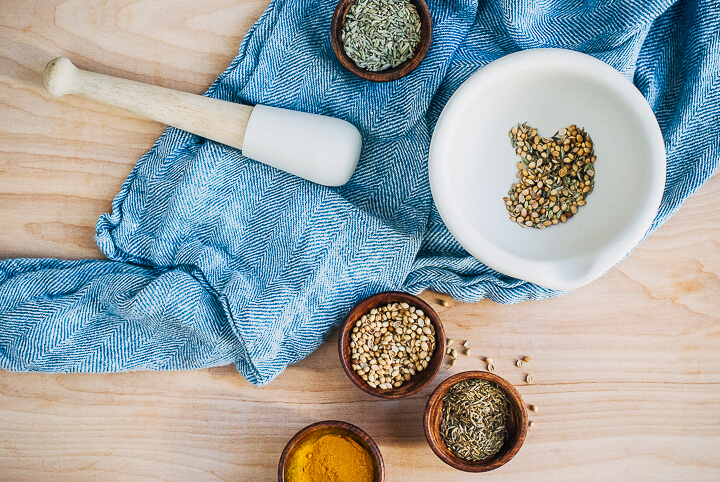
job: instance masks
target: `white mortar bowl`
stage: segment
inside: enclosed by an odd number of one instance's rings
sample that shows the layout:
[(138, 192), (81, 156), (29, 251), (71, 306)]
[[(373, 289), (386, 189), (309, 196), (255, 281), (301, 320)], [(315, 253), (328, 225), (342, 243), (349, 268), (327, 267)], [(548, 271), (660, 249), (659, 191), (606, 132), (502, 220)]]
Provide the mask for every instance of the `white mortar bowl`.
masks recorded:
[[(432, 194), (442, 219), (456, 239), (472, 256), (503, 274), (557, 290), (573, 290), (596, 279), (625, 257), (643, 238), (656, 215), (664, 189), (666, 166), (664, 142), (655, 116), (644, 98), (631, 82), (610, 66), (588, 55), (563, 49), (535, 49), (508, 55), (483, 67), (463, 83), (449, 100), (438, 120), (430, 146), (429, 169)], [(570, 220), (543, 230), (522, 227), (510, 221), (503, 199), (514, 182), (519, 159), (511, 145), (507, 132), (514, 126), (524, 122), (537, 129), (540, 136), (551, 137), (560, 129), (573, 124), (585, 129), (593, 142), (596, 156), (594, 190)]]

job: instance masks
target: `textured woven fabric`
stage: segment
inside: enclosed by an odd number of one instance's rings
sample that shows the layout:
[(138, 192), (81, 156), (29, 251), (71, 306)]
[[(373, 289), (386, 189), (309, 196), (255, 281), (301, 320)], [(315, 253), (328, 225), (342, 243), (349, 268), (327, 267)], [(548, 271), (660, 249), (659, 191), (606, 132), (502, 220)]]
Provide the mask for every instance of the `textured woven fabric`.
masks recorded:
[(449, 234), (433, 205), (427, 176), (427, 155), (432, 129), (444, 104), (462, 82), (483, 65), (520, 49), (559, 47), (584, 51), (610, 64), (636, 83), (657, 115), (665, 139), (668, 156), (667, 182), (661, 208), (652, 229), (663, 223), (716, 168), (720, 143), (714, 129), (720, 120), (719, 7), (714, 1), (485, 1), (428, 1), (434, 20), (433, 44), (426, 59), (414, 73), (396, 82), (381, 84), (363, 81), (341, 68), (330, 47), (329, 23), (336, 2), (303, 0), (275, 0), (247, 35), (235, 60), (210, 88), (206, 95), (236, 102), (269, 105), (334, 116), (354, 123), (363, 134), (363, 153), (356, 173), (348, 184), (339, 188), (320, 187), (243, 157), (240, 151), (170, 128), (135, 166), (113, 203), (112, 212), (98, 219), (96, 241), (110, 261), (7, 260), (0, 262), (0, 368), (21, 371), (116, 371), (146, 369), (189, 369), (235, 363), (242, 376), (260, 386), (314, 350), (357, 300), (381, 290), (402, 289), (417, 293), (428, 288), (471, 302), (486, 297), (502, 303), (545, 298), (559, 293), (501, 275), (469, 256)]

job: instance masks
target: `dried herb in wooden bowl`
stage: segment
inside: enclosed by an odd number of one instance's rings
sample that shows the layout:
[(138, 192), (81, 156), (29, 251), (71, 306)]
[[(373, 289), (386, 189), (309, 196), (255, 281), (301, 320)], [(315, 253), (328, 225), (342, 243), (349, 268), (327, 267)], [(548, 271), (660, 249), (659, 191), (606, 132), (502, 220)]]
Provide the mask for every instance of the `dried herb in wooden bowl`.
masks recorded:
[(455, 383), (443, 399), (440, 433), (445, 444), (452, 453), (461, 458), (470, 461), (482, 461), (496, 454), (502, 447), (506, 440), (509, 411), (507, 394), (494, 383), (479, 379), (470, 379)]
[(412, 57), (420, 40), (421, 26), (421, 18), (415, 6), (408, 0), (357, 0), (350, 8), (346, 16), (342, 31), (341, 39), (345, 52), (358, 67), (374, 72), (390, 69), (398, 66)]

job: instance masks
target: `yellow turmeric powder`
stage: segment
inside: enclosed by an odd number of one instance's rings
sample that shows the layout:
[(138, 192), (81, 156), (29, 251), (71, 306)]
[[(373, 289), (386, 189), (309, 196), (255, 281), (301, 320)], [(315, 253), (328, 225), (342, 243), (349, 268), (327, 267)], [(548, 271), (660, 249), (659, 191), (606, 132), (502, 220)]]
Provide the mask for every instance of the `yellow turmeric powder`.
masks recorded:
[(285, 481), (290, 482), (373, 482), (375, 474), (375, 466), (368, 450), (343, 431), (335, 429), (321, 431), (309, 437), (305, 440), (289, 454), (285, 469)]

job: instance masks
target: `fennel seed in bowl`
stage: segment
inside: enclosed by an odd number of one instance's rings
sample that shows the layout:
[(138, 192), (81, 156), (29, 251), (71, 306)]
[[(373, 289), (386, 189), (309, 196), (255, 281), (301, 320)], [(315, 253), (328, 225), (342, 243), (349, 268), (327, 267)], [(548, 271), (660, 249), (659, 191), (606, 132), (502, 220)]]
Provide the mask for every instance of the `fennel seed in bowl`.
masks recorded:
[(496, 454), (502, 448), (507, 436), (507, 426), (509, 413), (508, 398), (504, 391), (494, 383), (479, 379), (470, 379), (455, 383), (443, 399), (440, 433), (445, 444), (452, 453), (463, 459), (475, 462), (484, 460)]
[(345, 53), (360, 68), (374, 72), (395, 68), (412, 57), (420, 41), (421, 19), (416, 7), (408, 0), (357, 0), (348, 10), (342, 30), (341, 39)]

